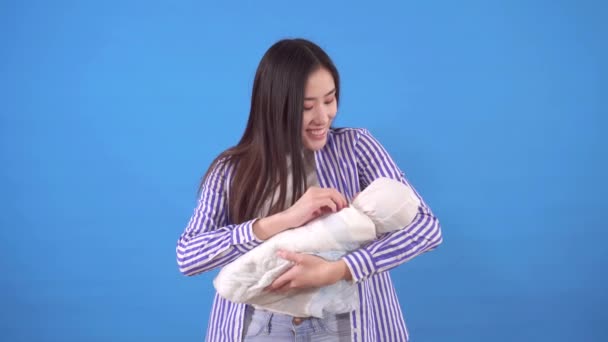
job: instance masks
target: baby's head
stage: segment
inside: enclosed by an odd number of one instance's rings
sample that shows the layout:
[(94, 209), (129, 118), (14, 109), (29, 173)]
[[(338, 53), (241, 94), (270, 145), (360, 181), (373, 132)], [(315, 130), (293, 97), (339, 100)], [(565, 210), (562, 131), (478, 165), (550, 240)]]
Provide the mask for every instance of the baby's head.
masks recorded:
[(420, 204), (420, 200), (410, 187), (396, 180), (385, 178), (379, 178), (375, 180), (356, 197), (352, 204), (354, 208), (369, 216), (376, 226), (376, 234), (379, 234), (401, 229), (410, 224), (414, 219), (418, 212)]

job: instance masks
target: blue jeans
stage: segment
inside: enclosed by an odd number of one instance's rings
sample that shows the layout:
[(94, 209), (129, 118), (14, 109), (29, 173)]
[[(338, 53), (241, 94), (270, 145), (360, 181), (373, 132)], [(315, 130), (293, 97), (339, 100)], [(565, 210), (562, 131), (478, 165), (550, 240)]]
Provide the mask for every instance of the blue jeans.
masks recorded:
[(318, 318), (308, 318), (300, 319), (287, 315), (273, 313), (262, 310), (257, 310), (250, 306), (247, 306), (245, 317), (243, 337), (243, 341), (248, 342), (262, 342), (266, 341), (279, 342), (285, 342), (289, 341), (298, 342), (310, 341), (329, 342), (342, 342), (351, 341), (350, 318), (350, 313), (335, 315), (331, 315), (322, 319)]

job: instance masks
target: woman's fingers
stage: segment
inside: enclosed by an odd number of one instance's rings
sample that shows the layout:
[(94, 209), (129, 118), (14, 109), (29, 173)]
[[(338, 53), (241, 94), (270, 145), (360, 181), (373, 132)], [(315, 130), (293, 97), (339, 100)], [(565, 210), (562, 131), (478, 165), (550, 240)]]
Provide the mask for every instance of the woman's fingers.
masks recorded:
[(337, 204), (330, 199), (326, 199), (319, 203), (320, 204), (320, 208), (325, 208), (323, 207), (329, 208), (331, 212), (337, 212), (339, 209), (338, 204)]
[[(292, 267), (291, 268), (275, 279), (266, 289), (272, 291), (283, 291), (287, 290), (291, 288), (290, 284), (296, 274), (297, 270)], [(303, 258), (301, 254), (296, 253), (284, 250), (280, 250), (275, 254), (281, 258), (291, 262), (295, 265), (302, 262)]]
[(295, 263), (299, 263), (303, 261), (303, 257), (301, 254), (285, 250), (278, 250), (276, 254), (281, 258)]
[(273, 292), (286, 292), (292, 290), (321, 287), (332, 284), (339, 280), (336, 276), (336, 272), (331, 268), (333, 264), (317, 256), (307, 254), (283, 251), (276, 254), (294, 263), (294, 266), (274, 280), (266, 289)]
[(341, 209), (347, 206), (347, 202), (344, 196), (339, 192), (335, 189), (331, 188), (333, 189), (324, 189), (326, 190), (325, 195), (329, 197), (338, 207), (340, 209)]
[(348, 203), (343, 195), (335, 189), (329, 188), (310, 187), (304, 194), (293, 206), (286, 210), (289, 223), (289, 226), (294, 227), (300, 226), (320, 216), (329, 212), (336, 212), (348, 206)]
[(275, 279), (267, 288), (270, 291), (276, 292), (277, 291), (281, 291), (285, 292), (293, 288), (293, 280), (297, 275), (298, 271), (295, 266), (290, 269)]
[(267, 288), (270, 291), (277, 291), (282, 289), (284, 290), (289, 284), (293, 278), (294, 277), (293, 273), (295, 273), (293, 266), (292, 268), (285, 272), (273, 281)]

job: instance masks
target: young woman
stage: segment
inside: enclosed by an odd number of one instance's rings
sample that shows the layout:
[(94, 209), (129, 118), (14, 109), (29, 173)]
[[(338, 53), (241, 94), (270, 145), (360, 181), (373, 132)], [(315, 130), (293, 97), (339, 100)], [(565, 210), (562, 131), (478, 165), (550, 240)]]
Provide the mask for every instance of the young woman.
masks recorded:
[[(336, 115), (340, 91), (339, 74), (329, 56), (318, 46), (308, 40), (294, 39), (277, 41), (264, 55), (255, 75), (249, 119), (244, 134), (237, 145), (223, 152), (214, 160), (202, 181), (198, 204), (177, 245), (177, 259), (181, 272), (190, 276), (224, 266), (278, 233), (302, 225), (323, 214), (341, 210), (359, 192), (378, 177), (389, 177), (409, 185), (403, 173), (381, 145), (367, 130), (350, 128), (335, 129), (330, 126)], [(328, 316), (323, 318), (291, 317), (246, 305), (229, 302), (216, 294), (208, 326), (207, 341), (293, 341), (305, 338), (315, 341), (407, 341), (409, 337), (388, 270), (434, 248), (443, 241), (438, 220), (420, 197), (420, 206), (415, 220), (403, 229), (387, 234), (336, 261), (328, 261), (315, 256), (284, 251), (279, 256), (293, 262), (294, 266), (273, 282), (268, 291), (304, 291), (347, 280), (358, 285), (359, 308), (349, 313)]]

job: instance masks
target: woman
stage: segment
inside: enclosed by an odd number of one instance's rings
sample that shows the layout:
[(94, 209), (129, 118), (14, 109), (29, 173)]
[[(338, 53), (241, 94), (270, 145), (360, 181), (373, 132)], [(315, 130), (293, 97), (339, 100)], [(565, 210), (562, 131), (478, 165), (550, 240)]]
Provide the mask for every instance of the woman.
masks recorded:
[[(201, 184), (199, 201), (188, 225), (178, 241), (177, 256), (180, 272), (190, 276), (224, 266), (269, 238), (285, 230), (300, 226), (325, 213), (340, 211), (359, 192), (378, 177), (389, 177), (409, 185), (401, 171), (377, 140), (365, 129), (330, 128), (336, 114), (340, 92), (338, 72), (328, 55), (314, 43), (301, 39), (277, 41), (264, 55), (255, 75), (249, 119), (244, 134), (238, 144), (220, 154), (211, 165)], [(327, 261), (315, 256), (282, 251), (279, 256), (293, 262), (294, 266), (276, 279), (268, 291), (303, 291), (333, 284), (341, 280), (353, 281), (358, 286), (359, 309), (351, 312), (322, 318), (290, 317), (242, 304), (231, 303), (216, 294), (209, 322), (207, 341), (292, 341), (303, 336), (315, 341), (408, 341), (408, 334), (388, 270), (440, 244), (442, 240), (439, 222), (421, 198), (421, 203), (414, 222), (400, 230), (390, 233), (336, 261)]]

